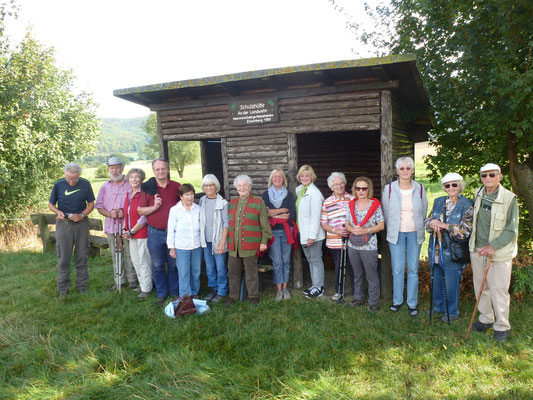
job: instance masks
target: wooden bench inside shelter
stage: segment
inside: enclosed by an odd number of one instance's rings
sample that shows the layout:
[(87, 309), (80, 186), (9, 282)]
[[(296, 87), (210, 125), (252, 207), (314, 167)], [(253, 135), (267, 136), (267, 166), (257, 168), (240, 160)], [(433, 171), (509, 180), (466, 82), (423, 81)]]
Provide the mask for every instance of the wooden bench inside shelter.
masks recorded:
[[(50, 230), (49, 225), (55, 225), (56, 221), (56, 214), (31, 214), (30, 217), (33, 224), (38, 226), (40, 231), (38, 235), (41, 239), (43, 243), (43, 254), (50, 250), (54, 250), (56, 241), (56, 232)], [(95, 257), (100, 255), (100, 249), (110, 248), (106, 237), (94, 235), (90, 234), (89, 237), (90, 246), (89, 257)], [(92, 218), (88, 218), (89, 222), (89, 229), (93, 231), (103, 231), (103, 225), (101, 219)]]

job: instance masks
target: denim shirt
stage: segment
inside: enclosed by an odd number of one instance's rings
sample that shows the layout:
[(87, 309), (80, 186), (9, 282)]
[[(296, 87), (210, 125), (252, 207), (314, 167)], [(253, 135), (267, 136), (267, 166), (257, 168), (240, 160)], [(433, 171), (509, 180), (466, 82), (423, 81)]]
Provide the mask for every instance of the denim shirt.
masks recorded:
[[(458, 200), (451, 212), (446, 218), (446, 224), (452, 224), (459, 225), (465, 214), (472, 205), (472, 202), (461, 194)], [(442, 239), (443, 243), (443, 248), (441, 249), (443, 253), (444, 269), (463, 269), (464, 264), (453, 262), (450, 258), (450, 235), (445, 231), (443, 231)], [(428, 218), (443, 221), (443, 210), (445, 207), (447, 196), (443, 196), (435, 199), (430, 217)], [(433, 260), (433, 254), (434, 240), (433, 235), (430, 235), (428, 250), (428, 254), (429, 260)]]

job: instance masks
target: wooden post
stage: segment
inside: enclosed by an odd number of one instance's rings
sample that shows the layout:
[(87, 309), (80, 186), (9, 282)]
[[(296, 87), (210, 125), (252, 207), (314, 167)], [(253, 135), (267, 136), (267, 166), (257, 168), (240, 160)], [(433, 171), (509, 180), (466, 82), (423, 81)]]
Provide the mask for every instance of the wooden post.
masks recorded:
[[(381, 93), (381, 135), (380, 139), (381, 155), (381, 187), (384, 188), (386, 184), (391, 183), (394, 171), (393, 164), (392, 127), (392, 107), (391, 92), (384, 89)], [(380, 242), (381, 254), (381, 269), (380, 273), (381, 279), (381, 295), (385, 298), (392, 298), (392, 271), (390, 250), (386, 238), (386, 228), (381, 234)], [(382, 197), (389, 195), (382, 190)]]
[[(295, 189), (297, 185), (296, 176), (298, 170), (297, 143), (297, 138), (296, 134), (287, 134), (287, 141), (288, 173), (287, 177), (289, 190), (295, 195)], [(292, 261), (293, 259), (293, 287), (297, 289), (302, 288), (303, 284), (303, 275), (302, 256), (300, 246), (293, 254)]]
[[(202, 177), (203, 177), (209, 172), (207, 166), (207, 161), (208, 157), (207, 150), (207, 145), (205, 141), (200, 141), (201, 162), (202, 173)], [(203, 187), (202, 190), (203, 192)]]
[(227, 140), (224, 136), (221, 140), (222, 165), (223, 171), (223, 181), (225, 198), (228, 202), (230, 199), (230, 186), (228, 168), (227, 142)]
[[(157, 125), (158, 139), (159, 151), (160, 157), (166, 159), (169, 163), (170, 164), (168, 148), (168, 142), (164, 140), (162, 132), (161, 112), (157, 112)], [(170, 176), (170, 170), (169, 172), (169, 178)]]

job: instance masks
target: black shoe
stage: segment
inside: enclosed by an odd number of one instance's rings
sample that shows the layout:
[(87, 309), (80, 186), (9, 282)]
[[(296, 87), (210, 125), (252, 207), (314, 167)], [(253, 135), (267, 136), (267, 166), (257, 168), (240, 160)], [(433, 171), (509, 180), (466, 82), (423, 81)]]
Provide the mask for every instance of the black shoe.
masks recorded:
[(374, 313), (376, 313), (377, 312), (379, 307), (378, 304), (369, 305), (371, 304), (369, 304), (367, 308), (368, 311)]
[(164, 297), (158, 297), (158, 299), (156, 303), (158, 306), (162, 306), (165, 302), (166, 298), (166, 296)]
[(474, 323), (473, 328), (478, 332), (483, 332), (492, 327), (493, 326), (492, 322), (491, 324), (486, 324), (479, 321), (478, 321)]
[(495, 329), (493, 337), (495, 341), (499, 343), (504, 342), (508, 339), (509, 335), (509, 331), (496, 331)]
[(458, 316), (449, 316), (449, 322), (448, 319), (448, 315), (444, 314), (440, 319), (441, 321), (446, 323), (451, 322), (458, 319)]
[(395, 312), (399, 311), (403, 304), (402, 302), (401, 304), (397, 305), (399, 304), (394, 304), (389, 307), (390, 311)]
[(354, 307), (356, 307), (364, 305), (365, 303), (364, 299), (359, 300), (355, 300), (355, 298), (350, 304), (349, 302), (349, 306)]
[(227, 308), (231, 307), (235, 302), (236, 300), (230, 297), (231, 298), (228, 298), (224, 304), (224, 307)]
[(249, 301), (252, 306), (257, 306), (259, 302), (259, 299), (256, 297), (252, 298), (249, 298)]
[[(118, 286), (119, 285), (115, 284), (110, 288), (108, 289), (111, 291), (118, 290)], [(122, 286), (120, 287), (124, 288), (126, 285), (126, 283), (124, 283), (120, 285)]]
[(225, 296), (223, 296), (216, 294), (218, 295), (215, 295), (211, 301), (213, 303), (217, 303), (221, 301)]
[(414, 317), (418, 315), (418, 310), (416, 306), (412, 308), (410, 307), (408, 307), (408, 312), (410, 316)]
[(209, 301), (213, 300), (213, 299), (217, 294), (217, 289), (215, 288), (210, 288), (210, 289), (208, 293), (204, 298), (204, 300)]
[(324, 292), (324, 290), (323, 288), (319, 288), (313, 287), (307, 295), (306, 293), (306, 297), (310, 299), (311, 299), (323, 296)]
[(303, 294), (307, 296), (308, 295), (310, 294), (312, 289), (314, 288), (312, 286), (307, 289), (303, 290)]

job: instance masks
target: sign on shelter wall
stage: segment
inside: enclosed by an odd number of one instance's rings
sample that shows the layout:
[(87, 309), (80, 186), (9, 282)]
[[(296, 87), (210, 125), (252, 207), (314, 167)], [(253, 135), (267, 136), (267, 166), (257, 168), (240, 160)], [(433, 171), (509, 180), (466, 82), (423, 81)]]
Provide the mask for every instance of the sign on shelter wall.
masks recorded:
[(277, 100), (275, 97), (270, 99), (236, 102), (230, 104), (230, 125), (237, 125), (260, 124), (264, 123), (275, 122), (279, 120)]

